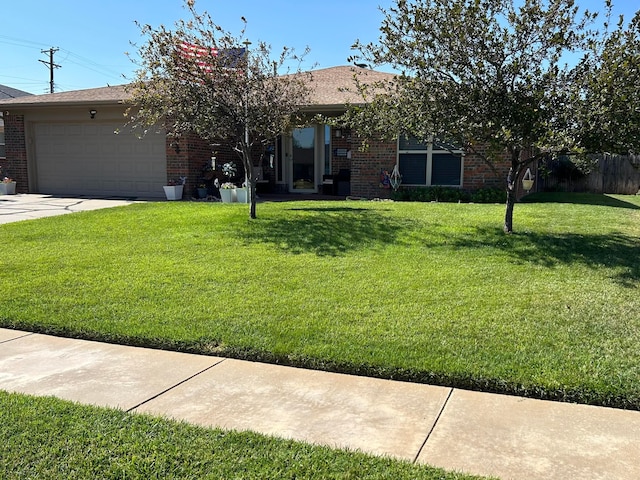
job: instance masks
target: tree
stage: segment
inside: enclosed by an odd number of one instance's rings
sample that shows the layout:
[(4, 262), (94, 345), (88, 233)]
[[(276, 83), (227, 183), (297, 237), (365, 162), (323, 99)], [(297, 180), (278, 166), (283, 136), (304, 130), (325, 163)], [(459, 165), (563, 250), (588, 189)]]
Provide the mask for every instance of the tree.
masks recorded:
[(306, 104), (309, 94), (308, 81), (298, 68), (295, 75), (278, 75), (278, 70), (302, 59), (286, 46), (277, 58), (272, 58), (270, 46), (262, 42), (248, 51), (250, 43), (245, 36), (246, 20), (239, 35), (235, 36), (215, 23), (208, 13), (196, 13), (194, 0), (187, 0), (186, 5), (192, 17), (189, 21), (179, 20), (172, 31), (162, 26), (157, 28), (138, 24), (145, 41), (138, 49), (138, 59), (134, 60), (138, 67), (134, 81), (128, 86), (131, 106), (127, 112), (131, 124), (144, 129), (160, 127), (169, 135), (178, 137), (193, 133), (206, 140), (230, 146), (239, 156), (243, 164), (250, 201), (250, 218), (256, 218), (256, 186), (257, 178), (251, 155), (254, 147), (272, 142), (278, 135), (286, 132), (296, 123), (300, 106)]
[(626, 155), (640, 153), (640, 9), (627, 26), (621, 16), (614, 31), (602, 35), (597, 41), (592, 42), (590, 49), (574, 69), (569, 72), (569, 82), (573, 85), (574, 91), (573, 107), (571, 113), (576, 131), (575, 136), (579, 136), (585, 151), (607, 152), (613, 154)]
[(594, 33), (589, 29), (597, 14), (586, 12), (580, 16), (573, 0), (521, 0), (516, 7), (514, 0), (396, 0), (395, 5), (385, 11), (379, 41), (371, 44), (356, 43), (354, 47), (359, 53), (353, 59), (376, 65), (390, 65), (402, 73), (386, 86), (376, 85), (376, 89), (384, 88), (384, 93), (378, 93), (364, 85), (358, 86), (365, 97), (369, 96), (369, 103), (351, 107), (345, 118), (366, 135), (374, 131), (413, 136), (425, 140), (431, 137), (452, 140), (492, 164), (507, 157), (510, 162), (504, 230), (509, 233), (513, 231), (513, 211), (516, 199), (516, 186), (526, 166), (550, 152), (569, 152), (579, 147), (575, 138), (568, 134), (557, 111), (569, 105), (570, 91), (566, 88), (567, 68), (563, 66), (565, 55), (583, 48)]

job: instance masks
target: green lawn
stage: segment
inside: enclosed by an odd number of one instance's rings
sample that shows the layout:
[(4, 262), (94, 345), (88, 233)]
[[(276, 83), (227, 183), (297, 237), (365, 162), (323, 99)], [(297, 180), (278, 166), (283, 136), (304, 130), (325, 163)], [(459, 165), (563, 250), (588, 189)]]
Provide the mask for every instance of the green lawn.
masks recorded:
[(281, 440), (246, 432), (242, 433), (203, 428), (144, 415), (129, 414), (121, 411), (78, 405), (51, 398), (40, 398), (0, 392), (0, 437), (3, 441), (0, 457), (0, 478), (7, 480), (41, 479), (208, 479), (381, 479), (470, 480), (478, 478), (395, 460)]
[(0, 325), (82, 337), (247, 358), (393, 378), (640, 409), (640, 196), (575, 195), (541, 195), (516, 206), (514, 223), (517, 234), (502, 234), (503, 205), (371, 202), (296, 202), (259, 204), (257, 221), (248, 221), (247, 206), (204, 203), (153, 203), (1, 225)]

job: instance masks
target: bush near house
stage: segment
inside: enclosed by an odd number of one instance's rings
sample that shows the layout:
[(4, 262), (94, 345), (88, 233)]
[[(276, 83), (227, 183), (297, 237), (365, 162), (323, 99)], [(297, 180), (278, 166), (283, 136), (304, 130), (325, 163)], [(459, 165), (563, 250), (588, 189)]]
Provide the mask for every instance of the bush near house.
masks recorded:
[(504, 203), (506, 200), (506, 194), (504, 189), (492, 188), (486, 188), (477, 190), (473, 192), (457, 188), (449, 187), (434, 186), (432, 187), (416, 187), (402, 188), (397, 191), (392, 193), (392, 199), (396, 201), (429, 202), (451, 202), (455, 203), (459, 202), (466, 203)]

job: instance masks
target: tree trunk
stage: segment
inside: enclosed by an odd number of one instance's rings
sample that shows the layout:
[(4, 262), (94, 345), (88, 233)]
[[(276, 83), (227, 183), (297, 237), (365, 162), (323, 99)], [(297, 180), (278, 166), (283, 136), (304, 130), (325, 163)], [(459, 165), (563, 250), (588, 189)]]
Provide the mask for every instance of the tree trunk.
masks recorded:
[(249, 182), (248, 187), (248, 191), (250, 203), (250, 218), (255, 220), (256, 216), (256, 202), (257, 198), (256, 193), (256, 178), (252, 176), (251, 180)]
[(516, 200), (517, 182), (520, 174), (521, 164), (519, 160), (520, 154), (520, 150), (513, 150), (511, 153), (511, 166), (507, 178), (507, 198), (504, 225), (504, 232), (509, 234), (513, 232), (513, 212)]
[(251, 151), (249, 145), (242, 145), (242, 159), (245, 172), (245, 184), (249, 198), (250, 209), (249, 214), (250, 219), (256, 219), (256, 189), (257, 179), (255, 173), (255, 171), (251, 157)]
[(507, 187), (507, 199), (505, 216), (504, 225), (504, 233), (513, 233), (513, 212), (515, 204), (515, 191), (511, 188)]

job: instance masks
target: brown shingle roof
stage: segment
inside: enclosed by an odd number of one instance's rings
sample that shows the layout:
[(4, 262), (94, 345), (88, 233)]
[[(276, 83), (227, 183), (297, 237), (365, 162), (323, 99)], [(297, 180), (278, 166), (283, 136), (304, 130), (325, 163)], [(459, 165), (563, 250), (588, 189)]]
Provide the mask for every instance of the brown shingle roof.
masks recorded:
[[(395, 76), (393, 74), (349, 66), (338, 66), (335, 67), (317, 70), (311, 72), (312, 78), (311, 89), (312, 87), (311, 105), (316, 106), (340, 106), (349, 103), (362, 103), (362, 98), (356, 93), (354, 78), (357, 76), (360, 81), (364, 83), (374, 83), (380, 81), (390, 80)], [(347, 92), (343, 89), (349, 89)]]
[(27, 95), (32, 95), (31, 93), (23, 91), (4, 85), (0, 85), (0, 99), (8, 99), (15, 98)]
[[(310, 106), (319, 107), (336, 107), (350, 103), (356, 103), (362, 101), (354, 91), (354, 75), (358, 76), (363, 82), (367, 83), (391, 79), (395, 75), (351, 66), (338, 66), (329, 68), (312, 71), (311, 93)], [(19, 106), (23, 107), (56, 106), (114, 104), (121, 103), (130, 97), (123, 85), (39, 95), (32, 95), (12, 99), (0, 100), (0, 109)], [(352, 91), (343, 91), (346, 87)]]
[(124, 91), (124, 84), (117, 86), (111, 86), (89, 89), (47, 94), (39, 95), (35, 95), (0, 101), (0, 107), (3, 108), (14, 106), (28, 107), (37, 106), (55, 106), (91, 104), (118, 104), (130, 96)]

